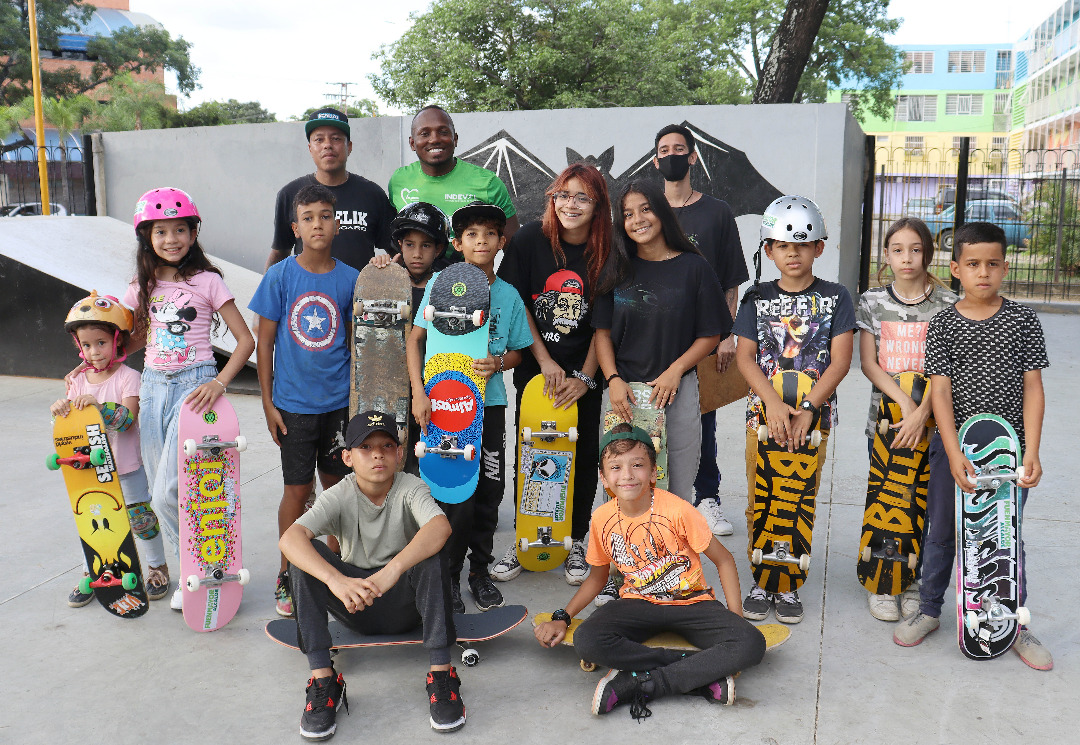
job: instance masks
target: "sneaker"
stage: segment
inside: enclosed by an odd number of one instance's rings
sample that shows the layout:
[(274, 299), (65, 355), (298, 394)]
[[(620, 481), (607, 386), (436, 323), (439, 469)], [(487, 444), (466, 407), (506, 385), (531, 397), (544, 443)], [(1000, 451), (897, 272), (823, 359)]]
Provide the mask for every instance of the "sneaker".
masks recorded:
[(900, 595), (900, 610), (901, 616), (905, 619), (909, 618), (919, 613), (921, 602), (918, 581), (915, 581)]
[(868, 595), (868, 602), (870, 614), (875, 618), (882, 621), (891, 622), (899, 620), (899, 610), (896, 596), (884, 594), (871, 594)]
[(168, 593), (170, 585), (170, 580), (167, 565), (164, 564), (158, 567), (150, 567), (148, 573), (145, 585), (147, 594), (149, 600), (154, 601), (164, 598)]
[(294, 617), (294, 606), (289, 581), (288, 571), (286, 570), (279, 573), (277, 580), (275, 591), (276, 605), (276, 612), (281, 616), (285, 618), (290, 618)]
[(325, 740), (334, 735), (336, 728), (336, 709), (344, 704), (348, 713), (346, 689), (343, 677), (340, 673), (319, 680), (311, 677), (306, 688), (307, 701), (301, 720), (301, 737), (310, 740)]
[(183, 587), (179, 582), (170, 600), (170, 608), (175, 611), (182, 611), (183, 605)]
[(732, 535), (734, 531), (733, 526), (729, 520), (724, 516), (719, 499), (715, 497), (708, 497), (701, 500), (697, 506), (697, 510), (704, 516), (712, 533), (716, 536), (725, 536)]
[(768, 615), (773, 606), (771, 597), (761, 587), (754, 585), (749, 594), (743, 601), (743, 615), (747, 620), (758, 621), (764, 620)]
[(729, 706), (735, 702), (735, 685), (734, 676), (727, 676), (708, 685), (694, 689), (688, 693), (699, 695), (711, 702)]
[(468, 583), (477, 609), (482, 612), (497, 607), (502, 607), (505, 602), (503, 596), (487, 574), (474, 574), (470, 573)]
[(1053, 661), (1050, 653), (1033, 634), (1030, 630), (1022, 627), (1015, 641), (1013, 647), (1023, 662), (1030, 667), (1037, 670), (1047, 671), (1053, 669)]
[(619, 586), (614, 577), (610, 577), (602, 590), (596, 597), (593, 602), (596, 607), (602, 606), (611, 601), (619, 598)]
[(66, 603), (71, 607), (74, 608), (82, 607), (90, 603), (94, 599), (93, 591), (87, 594), (81, 593), (80, 585), (76, 585), (69, 595)]
[(920, 644), (927, 635), (939, 628), (940, 622), (938, 618), (929, 616), (920, 612), (898, 624), (893, 637), (894, 642), (899, 646), (910, 647)]
[(783, 623), (793, 624), (801, 622), (803, 618), (803, 606), (796, 591), (784, 593), (777, 593), (774, 597), (774, 611), (777, 620)]
[(564, 564), (564, 574), (566, 582), (570, 585), (576, 586), (581, 585), (588, 576), (590, 572), (590, 568), (585, 558), (586, 549), (584, 540), (573, 542), (570, 552)]
[(593, 696), (592, 713), (596, 715), (607, 714), (620, 704), (629, 703), (631, 716), (639, 721), (652, 715), (646, 703), (648, 697), (642, 687), (650, 678), (650, 674), (611, 669), (598, 683)]
[(451, 582), (451, 592), (452, 612), (455, 614), (464, 614), (466, 611), (464, 603), (461, 597), (460, 582), (456, 580)]
[(511, 545), (501, 559), (491, 567), (490, 575), (493, 580), (504, 582), (513, 580), (521, 573), (522, 567), (517, 556), (517, 550), (515, 545)]
[(455, 670), (452, 666), (449, 671), (429, 671), (426, 680), (426, 688), (429, 698), (430, 723), (432, 728), (441, 733), (451, 732), (460, 729), (466, 722), (466, 711), (460, 696), (460, 681)]

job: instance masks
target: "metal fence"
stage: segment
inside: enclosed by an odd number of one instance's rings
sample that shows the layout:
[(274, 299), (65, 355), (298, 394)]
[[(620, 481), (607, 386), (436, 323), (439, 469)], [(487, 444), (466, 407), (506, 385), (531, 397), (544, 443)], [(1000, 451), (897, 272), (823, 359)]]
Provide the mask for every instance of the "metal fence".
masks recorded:
[[(935, 274), (948, 282), (954, 225), (972, 221), (991, 221), (1004, 228), (1010, 244), (1007, 249), (1009, 269), (1002, 292), (1010, 297), (1034, 300), (1080, 300), (1080, 153), (1076, 150), (1016, 150), (1003, 147), (969, 148), (967, 138), (957, 138), (957, 147), (943, 150), (914, 147), (872, 148), (873, 189), (865, 191), (872, 219), (864, 232), (864, 243), (863, 286), (876, 286), (884, 258), (884, 235), (893, 221), (905, 215), (924, 219), (934, 236), (937, 248), (932, 267)], [(888, 281), (887, 267), (880, 280)], [(958, 205), (962, 219), (956, 219)]]
[[(58, 146), (45, 147), (50, 201), (53, 214), (91, 214), (94, 209), (91, 184), (89, 200), (85, 173), (84, 150), (86, 146), (84, 141), (83, 147), (68, 146), (64, 153)], [(0, 217), (10, 213), (21, 214), (41, 214), (41, 193), (36, 146), (25, 145), (4, 151), (0, 157)]]

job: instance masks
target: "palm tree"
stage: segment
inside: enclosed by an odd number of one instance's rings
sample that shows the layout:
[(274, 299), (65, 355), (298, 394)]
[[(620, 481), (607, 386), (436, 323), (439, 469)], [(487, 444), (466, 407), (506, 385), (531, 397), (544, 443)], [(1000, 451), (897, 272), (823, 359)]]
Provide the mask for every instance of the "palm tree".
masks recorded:
[(95, 122), (100, 129), (107, 131), (123, 131), (161, 128), (164, 123), (164, 107), (167, 100), (164, 85), (154, 81), (137, 81), (129, 74), (124, 74), (113, 79), (100, 91), (105, 99), (99, 108)]
[(68, 168), (68, 141), (73, 133), (81, 129), (96, 107), (96, 103), (87, 96), (80, 94), (67, 98), (43, 98), (42, 103), (44, 119), (55, 127), (58, 134), (60, 155), (62, 187), (69, 214), (75, 213)]

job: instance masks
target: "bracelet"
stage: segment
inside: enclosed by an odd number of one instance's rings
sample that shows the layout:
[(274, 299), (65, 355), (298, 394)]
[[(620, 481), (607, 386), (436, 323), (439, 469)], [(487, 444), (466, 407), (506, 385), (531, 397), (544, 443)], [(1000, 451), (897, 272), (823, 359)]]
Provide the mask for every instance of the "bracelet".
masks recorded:
[(498, 355), (500, 360), (500, 364), (497, 372), (501, 373), (504, 372), (504, 365), (505, 355)]
[(606, 378), (605, 381), (609, 385), (611, 381), (616, 378), (620, 378), (621, 380), (621, 376), (616, 372)]
[(215, 382), (219, 384), (222, 388), (223, 393), (227, 392), (227, 388), (225, 384), (215, 377), (216, 378), (212, 378), (213, 382)]
[(579, 370), (572, 370), (572, 376), (585, 383), (589, 390), (596, 390), (596, 383), (594, 379), (586, 375)]

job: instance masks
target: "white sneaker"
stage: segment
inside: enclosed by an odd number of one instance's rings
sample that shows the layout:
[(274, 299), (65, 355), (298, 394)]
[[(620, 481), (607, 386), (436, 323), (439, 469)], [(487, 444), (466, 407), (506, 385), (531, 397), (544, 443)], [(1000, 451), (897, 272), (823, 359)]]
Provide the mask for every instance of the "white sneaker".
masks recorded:
[(701, 500), (697, 507), (698, 511), (704, 516), (712, 533), (717, 536), (723, 536), (732, 535), (734, 531), (733, 526), (730, 522), (724, 515), (718, 498), (714, 497), (709, 497)]
[(900, 612), (903, 618), (910, 618), (920, 612), (920, 602), (919, 582), (915, 581), (900, 595)]
[(868, 595), (868, 602), (870, 613), (873, 617), (881, 621), (892, 622), (899, 620), (900, 616), (896, 597), (891, 595), (871, 594)]
[(564, 564), (564, 575), (567, 583), (574, 586), (581, 585), (585, 579), (589, 576), (590, 568), (585, 558), (586, 549), (584, 540), (573, 542), (570, 552)]
[(177, 587), (172, 596), (170, 602), (170, 608), (176, 611), (182, 611), (183, 595), (183, 588), (182, 583), (178, 583)]
[(619, 587), (614, 577), (610, 577), (602, 590), (596, 597), (593, 602), (596, 607), (600, 607), (613, 600), (619, 598)]
[(522, 571), (522, 567), (518, 560), (516, 550), (516, 546), (512, 544), (501, 559), (490, 568), (489, 575), (493, 580), (504, 582), (514, 580)]

